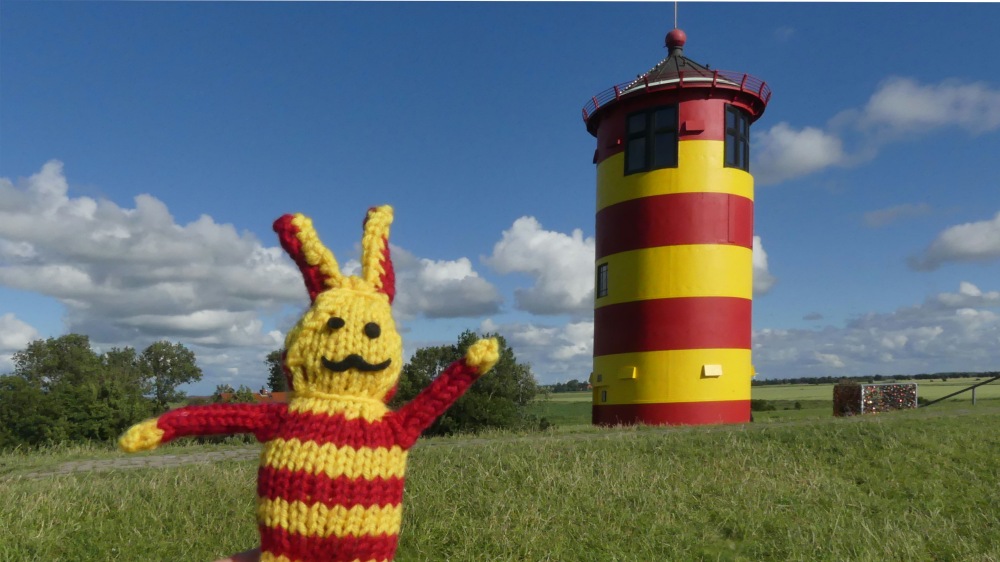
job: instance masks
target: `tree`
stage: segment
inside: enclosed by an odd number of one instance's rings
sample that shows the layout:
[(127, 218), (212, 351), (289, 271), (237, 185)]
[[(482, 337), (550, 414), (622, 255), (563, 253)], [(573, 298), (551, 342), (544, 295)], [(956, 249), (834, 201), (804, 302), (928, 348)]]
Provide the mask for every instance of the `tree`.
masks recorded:
[(278, 349), (269, 353), (264, 361), (268, 368), (268, 374), (267, 384), (272, 392), (284, 392), (288, 391), (288, 384), (283, 367), (283, 357), (284, 349)]
[[(539, 391), (538, 385), (528, 366), (517, 361), (513, 351), (502, 336), (492, 334), (485, 337), (496, 337), (499, 342), (500, 359), (491, 371), (473, 384), (467, 392), (452, 405), (425, 433), (429, 435), (442, 435), (468, 431), (477, 431), (488, 428), (525, 428), (538, 423), (527, 411), (527, 406)], [(469, 347), (480, 338), (474, 332), (466, 331), (459, 336), (455, 345), (431, 347), (418, 349), (410, 361), (403, 368), (396, 394), (390, 404), (396, 409), (413, 398), (450, 364), (462, 358)]]
[(13, 375), (23, 378), (42, 391), (47, 392), (63, 384), (71, 385), (80, 384), (98, 374), (101, 368), (100, 358), (91, 350), (88, 336), (79, 334), (69, 334), (56, 338), (50, 338), (46, 340), (36, 340), (30, 343), (26, 349), (15, 353), (13, 357), (15, 368)]
[(143, 395), (143, 371), (135, 351), (130, 348), (112, 350), (100, 356), (94, 353), (86, 335), (70, 334), (57, 338), (31, 342), (26, 349), (15, 353), (15, 372), (0, 379), (0, 448), (22, 444), (33, 445), (57, 441), (107, 440), (115, 437), (128, 427), (151, 413), (151, 404)]
[(141, 358), (146, 377), (147, 393), (152, 398), (157, 411), (164, 411), (168, 408), (170, 403), (182, 400), (186, 393), (177, 390), (178, 385), (202, 380), (202, 371), (196, 364), (195, 354), (179, 343), (172, 344), (166, 341), (160, 341), (152, 344), (143, 351)]

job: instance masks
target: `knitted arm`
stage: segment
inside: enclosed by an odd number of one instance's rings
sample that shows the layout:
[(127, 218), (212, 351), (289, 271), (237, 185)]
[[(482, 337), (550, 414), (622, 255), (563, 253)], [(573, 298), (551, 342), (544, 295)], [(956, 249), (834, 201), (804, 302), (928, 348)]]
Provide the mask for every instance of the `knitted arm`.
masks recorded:
[(120, 448), (127, 452), (133, 452), (151, 449), (181, 436), (244, 433), (254, 433), (259, 440), (266, 439), (264, 433), (272, 433), (287, 405), (283, 404), (213, 404), (200, 406), (189, 406), (172, 410), (156, 418), (149, 419), (133, 426), (123, 434), (119, 441)]
[(408, 448), (414, 444), (421, 433), (451, 406), (469, 387), (473, 382), (492, 368), (499, 358), (497, 339), (485, 339), (478, 341), (469, 348), (464, 358), (453, 363), (440, 374), (416, 397), (393, 414), (399, 424), (401, 430), (400, 439), (402, 447)]

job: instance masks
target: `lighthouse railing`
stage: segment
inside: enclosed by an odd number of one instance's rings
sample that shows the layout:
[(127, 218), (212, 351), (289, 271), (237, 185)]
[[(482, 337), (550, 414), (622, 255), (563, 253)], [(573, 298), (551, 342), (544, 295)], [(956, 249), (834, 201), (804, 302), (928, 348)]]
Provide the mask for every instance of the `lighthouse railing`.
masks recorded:
[(712, 76), (688, 76), (651, 81), (647, 73), (638, 79), (618, 84), (595, 95), (584, 106), (582, 111), (584, 121), (588, 120), (597, 110), (611, 102), (641, 91), (655, 91), (678, 88), (702, 87), (707, 83), (713, 88), (737, 90), (756, 96), (766, 105), (771, 97), (771, 90), (766, 82), (749, 74), (731, 71), (715, 70)]

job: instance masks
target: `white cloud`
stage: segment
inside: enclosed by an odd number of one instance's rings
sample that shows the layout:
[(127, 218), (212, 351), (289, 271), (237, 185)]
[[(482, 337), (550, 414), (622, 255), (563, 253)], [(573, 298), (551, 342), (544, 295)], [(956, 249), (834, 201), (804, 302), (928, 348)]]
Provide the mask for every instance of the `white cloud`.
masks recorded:
[[(884, 144), (930, 134), (937, 129), (957, 128), (972, 134), (980, 134), (1000, 129), (1000, 91), (980, 82), (967, 83), (956, 80), (946, 80), (936, 84), (921, 84), (909, 78), (891, 77), (880, 84), (863, 108), (847, 108), (831, 118), (825, 128), (809, 127), (796, 128), (783, 121), (763, 132), (753, 134), (753, 172), (760, 185), (774, 184), (804, 176), (834, 166), (849, 166), (873, 159)], [(859, 135), (848, 143), (843, 139), (847, 135)], [(853, 152), (844, 151), (845, 144), (855, 148)]]
[(764, 377), (821, 376), (837, 375), (908, 374), (950, 371), (993, 371), (1000, 362), (1000, 315), (994, 309), (1000, 308), (1000, 291), (984, 291), (972, 283), (962, 282), (957, 292), (932, 295), (919, 305), (904, 307), (885, 313), (870, 313), (857, 318), (840, 327), (829, 326), (815, 330), (800, 329), (786, 330), (759, 329), (753, 332), (754, 364)]
[(925, 203), (906, 203), (865, 213), (863, 219), (866, 225), (873, 228), (883, 227), (899, 220), (927, 215), (931, 211), (931, 207)]
[(792, 27), (788, 26), (780, 26), (774, 30), (772, 34), (775, 40), (779, 42), (786, 42), (790, 40), (795, 34), (796, 30)]
[(756, 295), (762, 295), (768, 293), (778, 280), (769, 272), (768, 265), (768, 256), (762, 245), (761, 238), (755, 235), (753, 238), (752, 259), (753, 267), (753, 293)]
[(813, 351), (813, 356), (814, 358), (819, 364), (839, 369), (845, 367), (845, 365), (838, 355), (834, 354), (822, 353)]
[(1000, 90), (995, 90), (983, 83), (965, 83), (955, 80), (946, 80), (937, 84), (920, 84), (910, 78), (890, 77), (882, 83), (865, 107), (859, 124), (864, 128), (879, 129), (882, 133), (895, 135), (917, 132), (925, 133), (932, 128), (958, 127), (974, 134), (1000, 129)]
[(912, 268), (919, 270), (933, 270), (948, 262), (985, 262), (1000, 259), (1000, 211), (993, 219), (957, 225), (948, 228), (939, 234), (935, 239), (921, 254), (910, 259), (909, 263)]
[(562, 325), (541, 325), (530, 323), (520, 323), (498, 324), (489, 318), (480, 324), (480, 333), (496, 332), (502, 334), (514, 351), (519, 361), (529, 363), (536, 377), (543, 385), (574, 379), (588, 381), (592, 368), (594, 324), (592, 320), (573, 322)]
[(780, 122), (764, 132), (754, 136), (755, 145), (753, 150), (756, 160), (753, 167), (753, 173), (757, 182), (761, 185), (770, 185), (812, 173), (840, 163), (845, 159), (842, 142), (838, 137), (813, 127), (795, 129), (785, 122)]
[[(219, 224), (206, 214), (187, 224), (178, 224), (164, 203), (149, 194), (136, 196), (134, 208), (120, 207), (111, 201), (72, 196), (61, 162), (49, 161), (38, 173), (16, 182), (0, 177), (0, 285), (49, 296), (66, 306), (66, 331), (87, 334), (97, 350), (118, 346), (143, 347), (156, 340), (165, 339), (190, 345), (206, 368), (206, 380), (200, 386), (212, 388), (222, 376), (230, 383), (235, 372), (249, 385), (265, 379), (264, 354), (283, 345), (283, 333), (267, 326), (266, 319), (287, 329), (309, 301), (299, 271), (278, 245), (265, 246), (251, 232), (239, 232), (232, 224)], [(468, 258), (435, 261), (419, 258), (401, 248), (393, 247), (399, 293), (396, 307), (402, 316), (446, 317), (496, 313), (501, 299), (496, 289), (475, 272)], [(22, 349), (24, 327), (18, 319), (4, 317), (3, 337)], [(203, 359), (216, 357), (224, 350), (225, 364)]]
[(534, 285), (529, 289), (520, 288), (515, 290), (516, 308), (535, 314), (586, 314), (592, 311), (594, 283), (593, 273), (595, 250), (595, 241), (593, 237), (584, 238), (581, 230), (577, 229), (570, 234), (544, 230), (535, 217), (524, 216), (516, 220), (510, 229), (503, 232), (502, 239), (494, 245), (493, 254), (485, 261), (500, 274), (525, 273), (534, 279)]
[(470, 259), (463, 257), (453, 260), (433, 260), (417, 257), (400, 247), (393, 245), (391, 250), (398, 291), (393, 310), (402, 319), (412, 318), (421, 315), (428, 318), (446, 318), (479, 316), (498, 312), (502, 299), (496, 287), (481, 277), (473, 268)]
[(19, 319), (12, 313), (0, 314), (0, 374), (8, 372), (13, 368), (12, 357), (13, 353), (24, 349), (33, 341), (40, 339), (40, 334), (34, 327)]

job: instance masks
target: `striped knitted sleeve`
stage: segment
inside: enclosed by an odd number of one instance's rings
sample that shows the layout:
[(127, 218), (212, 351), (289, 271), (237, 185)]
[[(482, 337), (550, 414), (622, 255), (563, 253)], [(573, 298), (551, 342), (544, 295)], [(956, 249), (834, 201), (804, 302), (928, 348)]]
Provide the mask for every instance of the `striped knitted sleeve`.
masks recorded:
[(464, 358), (453, 363), (440, 374), (416, 397), (393, 414), (400, 428), (400, 445), (405, 448), (411, 447), (416, 441), (421, 433), (452, 405), (479, 377), (489, 371), (498, 360), (498, 345), (496, 339), (484, 339), (472, 345)]

